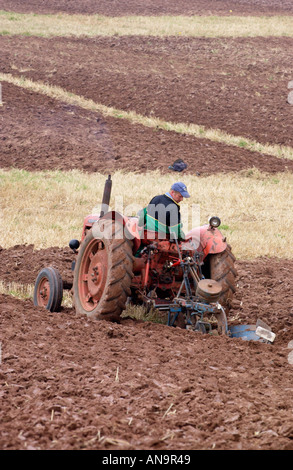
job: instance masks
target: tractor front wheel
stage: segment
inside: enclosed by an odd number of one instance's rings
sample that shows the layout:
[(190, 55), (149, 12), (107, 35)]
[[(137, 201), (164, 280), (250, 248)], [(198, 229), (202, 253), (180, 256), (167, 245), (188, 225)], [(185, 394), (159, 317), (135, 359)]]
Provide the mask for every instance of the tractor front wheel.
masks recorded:
[(42, 269), (39, 273), (36, 279), (34, 290), (34, 305), (44, 307), (48, 310), (52, 312), (58, 312), (61, 306), (63, 294), (63, 283), (62, 279), (58, 270), (52, 267), (48, 267)]
[(126, 238), (123, 227), (120, 223), (107, 219), (100, 219), (87, 234), (81, 245), (76, 261), (74, 272), (73, 290), (76, 313), (85, 314), (98, 320), (105, 319), (111, 321), (119, 321), (119, 317), (126, 306), (127, 297), (131, 295), (130, 287), (133, 274), (132, 270), (133, 266), (132, 241)]

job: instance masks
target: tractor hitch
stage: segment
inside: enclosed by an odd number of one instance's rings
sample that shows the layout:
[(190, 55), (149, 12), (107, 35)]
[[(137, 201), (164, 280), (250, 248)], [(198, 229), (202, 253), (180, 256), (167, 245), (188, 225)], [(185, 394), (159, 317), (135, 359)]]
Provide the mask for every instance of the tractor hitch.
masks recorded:
[(225, 335), (229, 335), (226, 315), (222, 306), (218, 303), (210, 304), (198, 301), (197, 299), (187, 300), (183, 298), (175, 298), (173, 304), (169, 306), (167, 325), (170, 326), (174, 326), (180, 313), (183, 313), (185, 318), (186, 328), (205, 333), (207, 332), (212, 333), (212, 323), (205, 318), (205, 316), (214, 316), (217, 321), (218, 332)]

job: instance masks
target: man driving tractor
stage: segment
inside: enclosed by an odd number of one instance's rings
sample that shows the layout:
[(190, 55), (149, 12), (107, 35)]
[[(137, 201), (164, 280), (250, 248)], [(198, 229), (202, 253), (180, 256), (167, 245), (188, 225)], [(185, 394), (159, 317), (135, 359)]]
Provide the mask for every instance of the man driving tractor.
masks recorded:
[(182, 229), (181, 217), (179, 203), (185, 198), (189, 198), (190, 196), (184, 183), (180, 182), (176, 182), (171, 187), (169, 191), (164, 194), (153, 197), (148, 206), (141, 210), (138, 216), (140, 216), (138, 224), (139, 226), (148, 232), (148, 238), (151, 231), (156, 235), (152, 238), (176, 238), (180, 240), (186, 239)]

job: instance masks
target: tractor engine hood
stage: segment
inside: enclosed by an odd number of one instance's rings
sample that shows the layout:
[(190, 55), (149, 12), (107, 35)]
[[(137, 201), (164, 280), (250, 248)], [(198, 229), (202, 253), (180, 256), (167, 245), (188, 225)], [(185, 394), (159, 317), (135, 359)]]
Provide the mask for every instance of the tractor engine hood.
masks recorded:
[(186, 239), (191, 239), (199, 253), (203, 253), (203, 258), (210, 254), (213, 254), (223, 252), (227, 247), (226, 240), (218, 228), (212, 227), (208, 224), (202, 226), (191, 229), (186, 235)]

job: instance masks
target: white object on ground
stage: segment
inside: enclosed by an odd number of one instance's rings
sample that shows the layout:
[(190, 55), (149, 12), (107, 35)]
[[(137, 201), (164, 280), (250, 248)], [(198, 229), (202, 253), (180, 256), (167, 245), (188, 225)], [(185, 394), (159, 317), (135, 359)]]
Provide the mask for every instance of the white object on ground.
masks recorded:
[(275, 339), (276, 335), (272, 332), (260, 326), (258, 326), (255, 331), (256, 335), (271, 342), (273, 342)]

